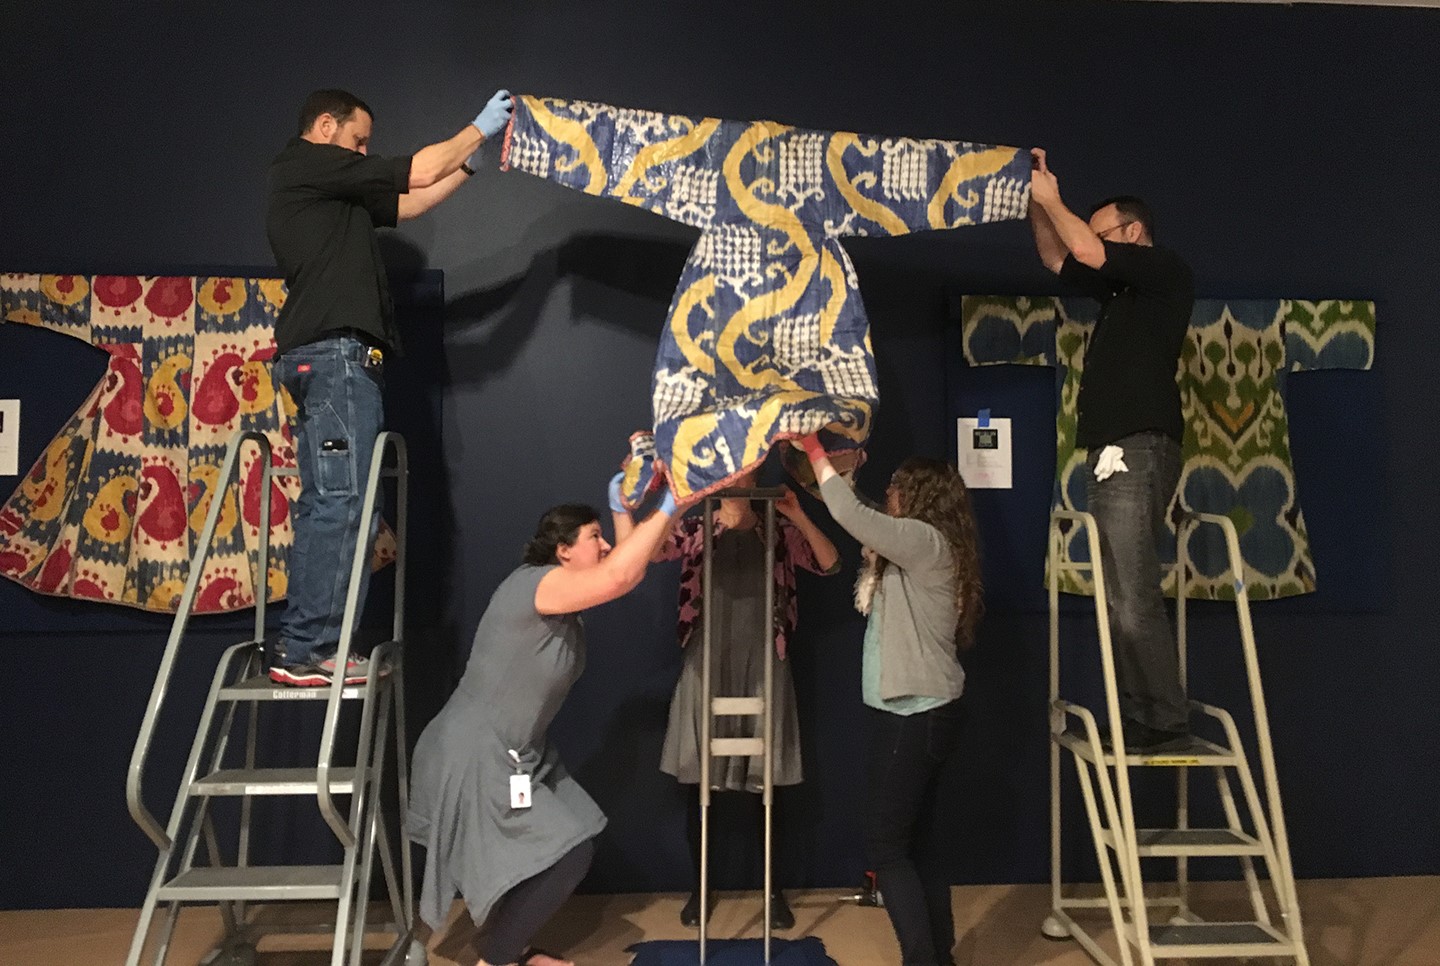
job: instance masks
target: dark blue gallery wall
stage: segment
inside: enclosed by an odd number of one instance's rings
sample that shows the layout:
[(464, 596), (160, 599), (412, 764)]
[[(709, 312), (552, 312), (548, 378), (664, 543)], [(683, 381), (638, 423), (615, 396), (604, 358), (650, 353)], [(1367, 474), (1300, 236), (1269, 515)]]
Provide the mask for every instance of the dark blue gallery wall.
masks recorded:
[[(1434, 572), (1431, 389), (1440, 354), (1433, 338), (1433, 224), (1438, 214), (1430, 57), (1440, 36), (1434, 11), (1223, 5), (1072, 3), (825, 5), (742, 2), (694, 9), (669, 3), (419, 3), (304, 5), (264, 1), (224, 10), (153, 3), (9, 5), (0, 14), (0, 56), (9, 82), (0, 98), (0, 270), (169, 271), (180, 265), (256, 265), (269, 261), (262, 225), (265, 163), (289, 134), (298, 100), (314, 86), (350, 86), (378, 112), (375, 151), (401, 153), (457, 130), (497, 86), (677, 112), (776, 119), (811, 126), (1045, 146), (1073, 204), (1125, 189), (1150, 197), (1167, 241), (1192, 259), (1201, 291), (1214, 295), (1376, 298), (1381, 312), (1376, 367), (1356, 392), (1379, 443), (1377, 465), (1356, 470), (1328, 426), (1293, 421), (1302, 495), (1324, 582), (1329, 531), (1376, 525), (1385, 593), (1372, 612), (1292, 615), (1256, 607), (1296, 867), (1303, 876), (1440, 872), (1433, 769), (1416, 768), (1414, 751), (1440, 742), (1428, 577)], [(427, 645), (457, 651), (543, 508), (564, 499), (599, 500), (628, 433), (648, 422), (649, 362), (692, 232), (645, 214), (493, 169), (494, 153), (473, 183), (435, 214), (405, 227), (406, 261), (444, 270), (448, 303), (444, 349), (431, 374), (442, 396), (443, 469), (452, 552), (433, 565), (445, 581), (444, 626)], [(0, 906), (136, 904), (152, 852), (124, 814), (120, 777), (162, 635), (96, 636), (86, 616), (59, 605), (48, 633), (3, 634), (15, 681), (47, 682), (0, 701), (4, 783), (0, 855), (35, 874), (8, 877)], [(654, 768), (678, 651), (672, 639), (674, 569), (660, 569), (635, 595), (590, 615), (590, 667), (557, 725), (556, 740), (612, 818), (589, 889), (679, 889), (686, 883), (681, 792)], [(850, 246), (872, 318), (884, 400), (863, 484), (875, 492), (906, 452), (948, 453), (947, 294), (959, 291), (1051, 292), (1021, 224), (903, 239), (857, 241)], [(1043, 616), (996, 609), (971, 657), (969, 736), (943, 787), (944, 822), (935, 831), (958, 881), (1030, 881), (1046, 874)], [(864, 731), (857, 691), (860, 620), (847, 608), (848, 576), (804, 581), (794, 661), (805, 731), (807, 780), (791, 797), (783, 866), (795, 884), (850, 884), (863, 866), (854, 819), (854, 762)], [(1224, 612), (1202, 612), (1193, 644), (1214, 641), (1214, 669), (1196, 677), (1207, 698), (1243, 709)], [(54, 387), (37, 366), (0, 385), (34, 414)], [(93, 791), (58, 765), (107, 762)], [(1072, 833), (1066, 866), (1086, 875), (1086, 850)], [(159, 753), (183, 760), (183, 721)], [(1364, 485), (1309, 485), (1316, 471)], [(12, 781), (48, 762), (47, 782)], [(429, 707), (449, 682), (438, 662)], [(1065, 625), (1083, 653), (1085, 620)], [(0, 328), (0, 356), (21, 336)], [(856, 548), (840, 538), (850, 573)]]

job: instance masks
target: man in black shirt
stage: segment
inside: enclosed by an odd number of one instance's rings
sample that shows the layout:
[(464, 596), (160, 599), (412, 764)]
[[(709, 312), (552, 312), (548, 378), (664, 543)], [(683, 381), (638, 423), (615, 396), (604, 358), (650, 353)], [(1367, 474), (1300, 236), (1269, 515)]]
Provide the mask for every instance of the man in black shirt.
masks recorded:
[[(285, 387), (297, 408), (295, 444), (303, 491), (291, 509), (295, 540), (289, 557), (288, 599), (279, 639), (269, 647), (269, 674), (274, 681), (297, 685), (325, 685), (331, 682), (362, 509), (363, 491), (376, 438), (383, 424), (383, 363), (399, 340), (375, 230), (424, 213), (451, 195), (473, 172), (466, 159), (507, 125), (512, 107), (509, 92), (497, 91), (477, 117), (449, 139), (423, 148), (412, 156), (389, 158), (368, 155), (374, 113), (360, 98), (339, 89), (311, 93), (301, 109), (297, 134), (271, 163), (266, 234), (289, 291), (276, 323), (275, 381)], [(362, 683), (368, 670), (367, 660), (351, 657), (344, 672), (347, 683)], [(369, 575), (358, 588), (357, 620), (363, 610)], [(378, 526), (378, 514), (366, 539), (369, 547)]]
[(1157, 546), (1165, 531), (1165, 518), (1179, 481), (1184, 425), (1176, 374), (1194, 303), (1193, 274), (1176, 253), (1155, 245), (1151, 213), (1141, 200), (1126, 196), (1097, 204), (1087, 223), (1065, 207), (1043, 150), (1034, 149), (1030, 214), (1038, 251), (1045, 266), (1098, 300), (1102, 307), (1086, 351), (1078, 398), (1077, 446), (1087, 449), (1086, 497), (1098, 531), (1127, 748), (1152, 752), (1183, 746), (1189, 735), (1189, 707), (1179, 678), (1178, 655), (1160, 588), (1161, 572)]

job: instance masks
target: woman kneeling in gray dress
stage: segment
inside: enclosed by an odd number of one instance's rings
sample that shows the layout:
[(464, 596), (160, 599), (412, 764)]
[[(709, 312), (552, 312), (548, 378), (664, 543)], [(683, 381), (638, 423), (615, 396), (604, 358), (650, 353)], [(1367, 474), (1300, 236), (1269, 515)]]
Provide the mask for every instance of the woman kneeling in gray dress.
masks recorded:
[[(532, 937), (568, 898), (590, 866), (594, 839), (607, 821), (596, 804), (566, 771), (546, 731), (584, 666), (584, 634), (579, 612), (622, 596), (636, 586), (669, 527), (675, 504), (667, 491), (658, 509), (612, 549), (602, 536), (598, 513), (586, 505), (566, 504), (545, 512), (521, 564), (496, 590), (478, 626), (467, 669), (455, 693), (421, 735), (415, 751), (406, 833), (427, 850), (419, 917), (431, 932), (441, 929), (457, 891), (477, 924), (490, 923), (481, 940), (481, 963), (502, 966), (523, 961), (532, 966), (555, 966), (562, 961), (526, 950)], [(424, 943), (413, 940), (406, 966), (423, 966), (427, 959)]]

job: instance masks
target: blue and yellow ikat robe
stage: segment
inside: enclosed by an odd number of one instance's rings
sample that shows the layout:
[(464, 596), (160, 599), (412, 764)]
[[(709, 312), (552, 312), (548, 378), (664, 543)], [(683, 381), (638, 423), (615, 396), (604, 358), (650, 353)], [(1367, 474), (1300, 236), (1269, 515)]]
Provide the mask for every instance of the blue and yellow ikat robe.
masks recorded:
[(643, 495), (648, 468), (657, 464), (683, 507), (760, 463), (776, 441), (818, 432), (831, 453), (857, 458), (869, 436), (877, 397), (875, 366), (855, 273), (839, 239), (848, 235), (895, 235), (1025, 217), (1029, 200), (1029, 155), (1022, 149), (960, 142), (805, 130), (769, 121), (741, 122), (618, 108), (591, 102), (518, 96), (501, 163), (577, 190), (621, 201), (701, 229), (676, 289), (657, 356), (652, 387), (655, 459), (629, 472), (629, 498)]

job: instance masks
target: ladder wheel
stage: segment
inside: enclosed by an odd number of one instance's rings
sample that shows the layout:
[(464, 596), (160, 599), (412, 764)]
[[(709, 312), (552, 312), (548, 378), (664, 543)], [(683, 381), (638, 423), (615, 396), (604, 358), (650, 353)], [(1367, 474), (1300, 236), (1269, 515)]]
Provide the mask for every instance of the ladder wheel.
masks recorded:
[(1055, 916), (1051, 915), (1044, 920), (1040, 930), (1043, 937), (1053, 941), (1062, 941), (1072, 939), (1070, 929)]

